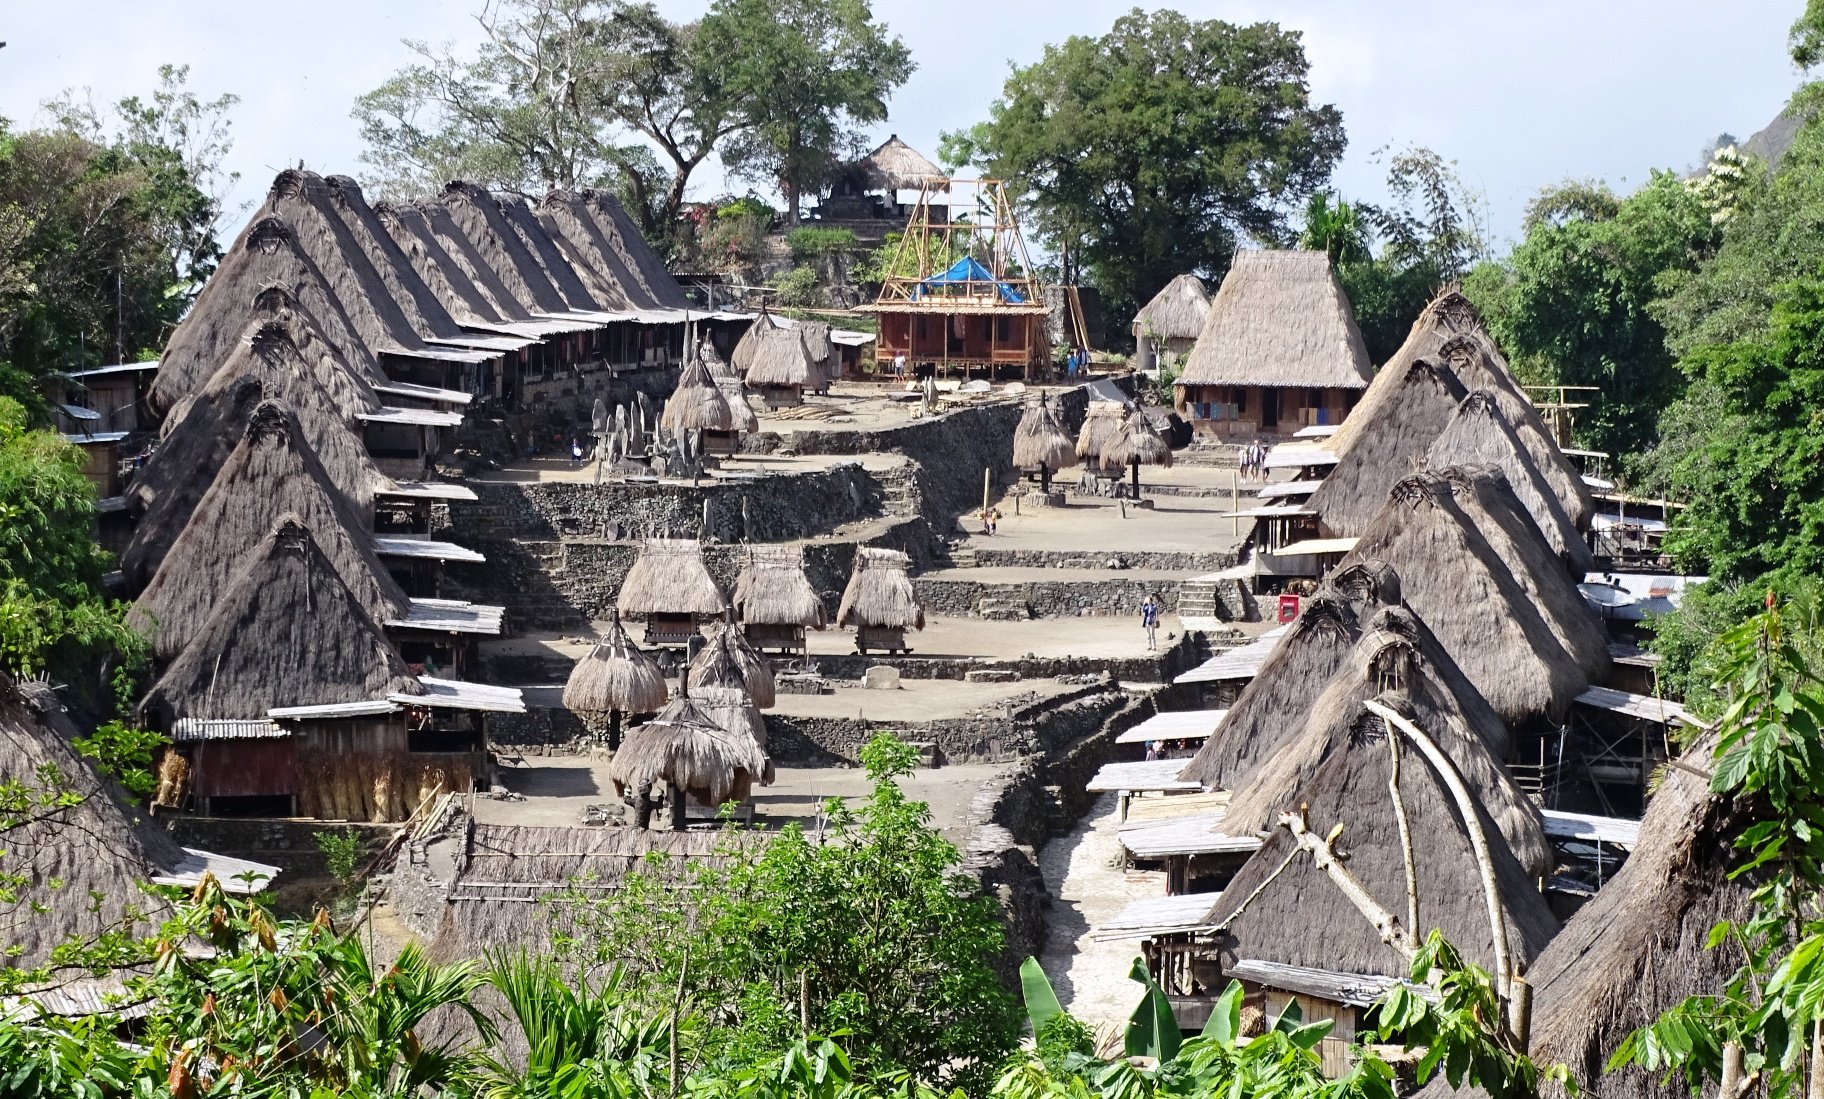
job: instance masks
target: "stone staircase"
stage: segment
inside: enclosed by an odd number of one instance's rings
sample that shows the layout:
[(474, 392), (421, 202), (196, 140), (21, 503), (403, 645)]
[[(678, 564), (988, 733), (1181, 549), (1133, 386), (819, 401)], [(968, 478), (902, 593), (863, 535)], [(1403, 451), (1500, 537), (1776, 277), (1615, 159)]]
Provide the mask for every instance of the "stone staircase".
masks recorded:
[(983, 619), (1001, 621), (1023, 621), (1031, 618), (1031, 609), (1023, 599), (1004, 595), (993, 595), (985, 594), (977, 601), (976, 612), (977, 616)]
[(947, 554), (950, 567), (957, 568), (973, 568), (978, 567), (979, 563), (976, 550), (972, 547), (967, 545), (958, 545), (948, 549)]
[(906, 468), (889, 473), (880, 478), (882, 508), (887, 514), (905, 517), (916, 517), (922, 512), (922, 492), (910, 463)]
[(1218, 594), (1218, 581), (1194, 580), (1180, 581), (1177, 608), (1179, 618), (1213, 618), (1227, 620), (1227, 615)]

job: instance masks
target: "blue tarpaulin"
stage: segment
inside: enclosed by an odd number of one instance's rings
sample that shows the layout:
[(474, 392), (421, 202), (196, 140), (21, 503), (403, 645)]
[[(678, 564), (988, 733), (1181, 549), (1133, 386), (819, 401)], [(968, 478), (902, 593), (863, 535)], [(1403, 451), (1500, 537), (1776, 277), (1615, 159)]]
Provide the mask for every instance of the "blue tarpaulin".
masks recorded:
[(1001, 299), (1005, 302), (1017, 304), (1026, 302), (1024, 296), (1007, 283), (998, 280), (981, 264), (972, 257), (965, 256), (958, 260), (944, 273), (928, 277), (920, 281), (912, 296), (915, 300), (923, 296), (927, 290), (934, 290), (943, 286), (973, 283), (988, 283), (995, 286)]

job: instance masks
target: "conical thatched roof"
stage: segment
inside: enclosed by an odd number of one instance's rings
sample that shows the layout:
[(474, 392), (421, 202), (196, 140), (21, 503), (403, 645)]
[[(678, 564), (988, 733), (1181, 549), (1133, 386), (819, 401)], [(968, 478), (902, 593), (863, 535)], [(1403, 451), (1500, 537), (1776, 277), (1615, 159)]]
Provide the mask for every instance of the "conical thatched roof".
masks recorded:
[(808, 321), (799, 321), (793, 328), (803, 343), (806, 356), (813, 368), (812, 381), (808, 383), (808, 388), (822, 390), (840, 376), (840, 361), (832, 336), (831, 325), (826, 322)]
[[(1357, 404), (1329, 440), (1328, 447), (1339, 455), (1353, 447), (1358, 438), (1372, 430), (1386, 412), (1387, 406), (1399, 401), (1401, 387), (1411, 365), (1420, 360), (1446, 366), (1439, 353), (1444, 344), (1459, 334), (1480, 329), (1480, 319), (1472, 304), (1456, 290), (1446, 290), (1435, 297), (1420, 314), (1402, 345), (1380, 369)], [(1459, 378), (1464, 391), (1476, 387)]]
[(1481, 509), (1464, 507), (1453, 482), (1436, 472), (1410, 476), (1395, 485), (1385, 506), (1341, 563), (1345, 566), (1371, 559), (1384, 561), (1401, 575), (1403, 599), (1423, 620), (1499, 716), (1512, 727), (1542, 716), (1561, 716), (1590, 679), (1562, 645), (1528, 591), (1484, 533)]
[[(1330, 445), (1339, 460), (1310, 498), (1308, 506), (1316, 512), (1319, 526), (1328, 537), (1358, 536), (1379, 511), (1392, 484), (1418, 469), (1431, 445), (1451, 419), (1466, 392), (1452, 372), (1426, 359), (1413, 359), (1402, 367), (1390, 366), (1376, 377), (1369, 393), (1380, 392), (1373, 403), (1365, 400), (1352, 412)], [(1341, 438), (1344, 430), (1352, 431), (1346, 441)]]
[(1170, 467), (1175, 460), (1168, 443), (1153, 427), (1145, 413), (1137, 407), (1127, 414), (1120, 427), (1102, 447), (1100, 459), (1105, 468), (1118, 468), (1133, 465), (1155, 465)]
[[(1322, 838), (1341, 825), (1335, 846), (1345, 855), (1347, 868), (1368, 893), (1406, 922), (1406, 870), (1397, 811), (1389, 793), (1392, 766), (1385, 724), (1361, 705), (1371, 698), (1421, 725), (1432, 710), (1400, 688), (1382, 691), (1373, 669), (1357, 668), (1345, 687), (1326, 691), (1305, 728), (1324, 760), (1296, 796), (1305, 805), (1309, 830)], [(1354, 974), (1407, 978), (1411, 967), (1305, 854), (1286, 862), (1296, 845), (1288, 829), (1279, 826), (1236, 875), (1213, 906), (1213, 918), (1227, 927), (1217, 944), (1225, 966), (1244, 959)], [(1460, 807), (1423, 753), (1402, 735), (1398, 785), (1413, 844), (1420, 938), (1436, 927), (1473, 963), (1493, 970), (1494, 947), (1481, 877)], [(1523, 967), (1539, 955), (1558, 928), (1546, 902), (1488, 814), (1479, 803), (1473, 809), (1490, 848), (1512, 958)], [(1455, 741), (1467, 753), (1483, 751), (1473, 735)]]
[(841, 628), (864, 626), (923, 630), (925, 622), (924, 610), (917, 602), (909, 575), (910, 558), (902, 552), (862, 546), (857, 550), (850, 579), (839, 606), (837, 624)]
[(337, 493), (291, 412), (270, 400), (257, 407), (241, 441), (203, 497), (149, 585), (136, 602), (130, 620), (136, 627), (154, 632), (157, 656), (167, 661), (176, 657), (190, 641), (256, 547), (269, 535), (280, 515), (291, 514), (312, 532), (316, 544), (363, 607), (377, 622), (404, 618), (410, 600), (374, 554), (369, 527)]
[[(764, 753), (768, 740), (764, 717), (759, 708), (743, 687), (699, 687), (693, 684), (691, 698), (703, 715), (726, 732), (753, 741)], [(773, 777), (771, 767), (767, 766), (754, 776), (758, 785), (771, 785)]]
[(773, 706), (776, 701), (776, 685), (770, 662), (754, 648), (742, 632), (726, 623), (712, 627), (710, 641), (691, 664), (689, 680), (693, 686), (700, 681), (707, 686), (738, 687), (746, 692), (756, 706), (763, 709)]
[(1045, 395), (1041, 394), (1038, 401), (1026, 404), (1013, 436), (1013, 463), (1017, 468), (1029, 470), (1044, 469), (1053, 472), (1078, 465), (1078, 459), (1074, 442), (1059, 420)]
[(1101, 463), (1103, 455), (1116, 433), (1121, 429), (1126, 412), (1125, 407), (1119, 403), (1104, 401), (1092, 401), (1087, 409), (1084, 421), (1079, 431), (1075, 450), (1078, 457), (1087, 463)]
[(852, 169), (866, 189), (888, 191), (917, 190), (927, 184), (941, 185), (947, 181), (947, 176), (940, 167), (913, 149), (895, 135), (891, 135), (886, 141), (855, 163)]
[(1501, 403), (1493, 392), (1480, 388), (1466, 397), (1447, 426), (1431, 446), (1425, 462), (1436, 469), (1453, 465), (1484, 464), (1498, 466), (1553, 552), (1561, 558), (1574, 576), (1580, 577), (1595, 568), (1593, 558), (1560, 501), (1526, 451), (1501, 410)]
[(821, 364), (813, 360), (803, 338), (796, 329), (773, 328), (764, 318), (755, 323), (736, 350), (736, 364), (738, 368), (745, 350), (748, 362), (744, 375), (745, 383), (751, 387), (794, 387), (813, 389), (817, 387), (821, 374)]
[(610, 617), (601, 640), (572, 669), (562, 695), (563, 706), (576, 713), (593, 714), (655, 712), (664, 706), (667, 696), (665, 677), (659, 666), (633, 643), (616, 617)]
[(395, 693), (420, 694), (423, 689), (297, 516), (287, 515), (255, 549), (189, 645), (151, 689), (140, 708), (169, 722), (182, 718), (261, 718), (271, 708), (378, 700)]
[(700, 803), (712, 806), (746, 798), (753, 785), (764, 777), (767, 762), (759, 744), (747, 733), (731, 733), (719, 726), (690, 699), (680, 697), (667, 704), (653, 720), (630, 731), (609, 765), (609, 776), (619, 794), (649, 782), (683, 790)]
[(758, 419), (747, 400), (748, 392), (740, 374), (719, 354), (711, 341), (704, 339), (698, 343), (698, 354), (712, 379), (720, 390), (729, 408), (732, 430), (749, 434), (758, 429)]
[(737, 578), (732, 605), (739, 622), (760, 625), (798, 625), (821, 630), (827, 625), (827, 614), (822, 600), (811, 584), (804, 570), (803, 553), (799, 546), (750, 546), (745, 564)]
[(1363, 389), (1370, 383), (1371, 364), (1350, 305), (1323, 252), (1262, 250), (1239, 252), (1211, 304), (1205, 324), (1187, 360), (1178, 384), (1207, 385), (1244, 385)]
[(1212, 298), (1202, 279), (1188, 272), (1174, 277), (1136, 314), (1133, 325), (1137, 338), (1177, 339), (1196, 340), (1203, 331), (1210, 310)]
[[(1396, 683), (1408, 707), (1407, 716), (1446, 751), (1529, 875), (1541, 879), (1550, 873), (1553, 857), (1538, 810), (1514, 782), (1501, 760), (1507, 749), (1508, 731), (1415, 614), (1402, 606), (1378, 609), (1336, 675), (1325, 686), (1301, 732), (1286, 739), (1235, 792), (1223, 820), (1223, 832), (1238, 835), (1272, 830), (1280, 813), (1291, 810), (1343, 745), (1337, 736), (1347, 737), (1346, 726), (1338, 726), (1338, 714), (1359, 712), (1361, 700), (1376, 697)], [(1378, 796), (1382, 791), (1361, 790), (1360, 797)]]
[(368, 515), (376, 491), (390, 483), (373, 462), (358, 431), (352, 425), (355, 414), (365, 409), (341, 405), (318, 379), (315, 369), (321, 362), (307, 359), (283, 324), (262, 321), (187, 406), (181, 418), (169, 427), (152, 459), (137, 476), (133, 492), (145, 510), (120, 561), (130, 581), (149, 580), (243, 434), (248, 417), (260, 400), (275, 400), (291, 411), (329, 478), (354, 514)]
[(621, 616), (637, 617), (654, 614), (689, 614), (706, 617), (719, 617), (729, 609), (727, 599), (704, 563), (701, 544), (693, 539), (650, 538), (646, 540), (641, 552), (623, 582), (617, 600)]
[(660, 425), (664, 430), (672, 432), (698, 430), (726, 431), (732, 429), (733, 417), (729, 403), (700, 358), (692, 356), (683, 368), (674, 391), (665, 403)]

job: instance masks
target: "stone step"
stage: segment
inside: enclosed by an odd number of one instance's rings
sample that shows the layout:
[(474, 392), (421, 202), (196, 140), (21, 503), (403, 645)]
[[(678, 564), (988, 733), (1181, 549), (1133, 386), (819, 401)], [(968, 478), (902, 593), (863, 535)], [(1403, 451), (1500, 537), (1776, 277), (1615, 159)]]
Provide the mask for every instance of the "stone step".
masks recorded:
[(1022, 600), (1015, 600), (1001, 597), (985, 596), (978, 600), (976, 611), (977, 616), (984, 619), (1008, 621), (1026, 620), (1031, 617), (1030, 607)]

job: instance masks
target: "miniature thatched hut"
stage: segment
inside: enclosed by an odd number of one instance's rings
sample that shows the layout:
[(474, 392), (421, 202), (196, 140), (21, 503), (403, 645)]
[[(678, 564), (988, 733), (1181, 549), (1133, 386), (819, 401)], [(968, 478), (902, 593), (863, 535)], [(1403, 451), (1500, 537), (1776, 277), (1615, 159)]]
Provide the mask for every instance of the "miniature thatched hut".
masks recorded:
[(747, 391), (740, 374), (719, 353), (711, 341), (706, 338), (699, 342), (697, 352), (727, 403), (731, 414), (731, 430), (735, 433), (750, 433), (758, 430), (758, 420), (747, 400)]
[(708, 807), (747, 799), (754, 784), (762, 779), (768, 765), (761, 747), (747, 733), (730, 733), (710, 719), (690, 698), (680, 697), (668, 704), (654, 719), (632, 730), (610, 764), (609, 775), (619, 796), (634, 790), (642, 828), (649, 823), (652, 793), (660, 782), (665, 786), (672, 831), (685, 828), (685, 795)]
[(759, 650), (771, 649), (808, 655), (806, 629), (822, 630), (827, 624), (827, 614), (822, 600), (805, 573), (802, 547), (795, 546), (750, 546), (744, 566), (737, 578), (733, 600), (734, 610), (748, 641)]
[(1047, 397), (1041, 393), (1038, 401), (1028, 403), (1016, 428), (1013, 440), (1013, 463), (1016, 468), (1039, 474), (1042, 492), (1050, 493), (1050, 477), (1059, 470), (1077, 465), (1078, 460), (1075, 444), (1052, 408)]
[(1349, 302), (1324, 252), (1256, 250), (1239, 252), (1210, 306), (1205, 324), (1176, 384), (1176, 407), (1198, 433), (1230, 439), (1289, 434), (1302, 427), (1340, 424), (1371, 379), (1371, 364)]
[(752, 365), (760, 344), (768, 332), (778, 330), (763, 302), (760, 312), (750, 324), (736, 343), (729, 356), (729, 366), (739, 376), (745, 378)]
[(748, 360), (744, 375), (745, 385), (760, 394), (769, 408), (790, 407), (801, 403), (805, 391), (815, 391), (824, 384), (822, 364), (812, 358), (804, 337), (796, 328), (775, 328), (765, 317), (755, 323), (736, 350), (736, 365), (738, 369), (743, 356)]
[(812, 381), (806, 387), (816, 393), (827, 393), (831, 384), (841, 375), (841, 359), (832, 338), (832, 327), (827, 322), (799, 321), (793, 328), (803, 342), (806, 356), (813, 368)]
[(1133, 499), (1139, 500), (1141, 491), (1139, 470), (1141, 465), (1156, 465), (1169, 468), (1173, 464), (1174, 458), (1168, 443), (1154, 428), (1145, 413), (1136, 406), (1127, 415), (1119, 428), (1102, 448), (1100, 459), (1105, 468), (1118, 470), (1124, 467), (1131, 469), (1131, 493)]
[(1465, 396), (1465, 389), (1450, 371), (1425, 359), (1413, 359), (1402, 365), (1391, 365), (1377, 375), (1366, 397), (1329, 443), (1339, 461), (1311, 496), (1307, 506), (1315, 512), (1320, 531), (1327, 537), (1357, 537), (1380, 511), (1393, 484), (1416, 469)]
[(710, 641), (690, 664), (690, 683), (711, 682), (726, 686), (724, 665), (737, 669), (740, 677), (739, 685), (760, 709), (774, 706), (776, 699), (776, 686), (771, 666), (764, 656), (751, 645), (743, 633), (727, 622), (711, 626)]
[(1127, 411), (1126, 405), (1110, 401), (1092, 401), (1089, 405), (1077, 437), (1075, 449), (1076, 455), (1084, 464), (1099, 469), (1104, 465), (1103, 454), (1121, 428)]
[(1136, 369), (1150, 372), (1169, 356), (1181, 358), (1189, 353), (1204, 328), (1211, 307), (1211, 296), (1202, 278), (1186, 272), (1173, 278), (1136, 314), (1132, 326), (1136, 347)]
[(1426, 464), (1436, 469), (1456, 465), (1485, 464), (1498, 467), (1553, 552), (1559, 556), (1573, 577), (1580, 578), (1594, 568), (1594, 561), (1575, 524), (1510, 425), (1494, 392), (1482, 388), (1468, 395), (1427, 453)]
[(693, 354), (682, 369), (675, 389), (664, 405), (659, 425), (664, 431), (675, 434), (700, 431), (704, 433), (705, 448), (713, 453), (732, 454), (738, 450), (738, 439), (729, 402), (701, 359)]
[(728, 610), (728, 600), (703, 561), (701, 544), (693, 539), (648, 538), (623, 582), (617, 600), (619, 615), (646, 621), (645, 643), (682, 648), (695, 633), (700, 623), (721, 618)]
[(857, 550), (850, 579), (839, 606), (837, 624), (839, 628), (855, 627), (857, 652), (865, 654), (870, 647), (889, 652), (911, 652), (904, 636), (907, 629), (923, 630), (925, 621), (924, 610), (917, 601), (909, 575), (910, 558), (902, 552), (862, 546)]
[(577, 662), (566, 682), (562, 697), (564, 707), (593, 721), (607, 721), (610, 749), (619, 747), (622, 715), (654, 713), (664, 706), (667, 696), (665, 677), (658, 665), (632, 642), (617, 617), (611, 617), (601, 638), (586, 656)]
[(129, 621), (154, 635), (156, 654), (163, 660), (175, 659), (199, 631), (255, 548), (268, 537), (280, 516), (289, 513), (313, 533), (313, 540), (356, 599), (374, 620), (384, 622), (406, 618), (410, 600), (374, 554), (368, 522), (353, 513), (335, 489), (292, 412), (275, 401), (265, 401), (251, 415), (241, 441), (216, 476), (133, 609)]

